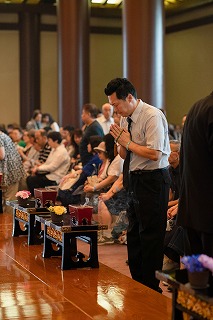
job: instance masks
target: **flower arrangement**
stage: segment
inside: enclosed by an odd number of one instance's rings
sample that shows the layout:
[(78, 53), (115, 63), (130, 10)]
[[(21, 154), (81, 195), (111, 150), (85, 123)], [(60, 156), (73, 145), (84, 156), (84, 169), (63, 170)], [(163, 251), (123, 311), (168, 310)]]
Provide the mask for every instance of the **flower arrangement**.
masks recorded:
[(203, 254), (199, 254), (201, 255), (183, 256), (185, 257), (181, 258), (181, 262), (185, 265), (186, 269), (191, 272), (201, 272), (207, 270), (207, 269), (213, 272), (213, 258)]
[(23, 191), (18, 191), (15, 196), (18, 197), (22, 198), (23, 199), (28, 199), (30, 197), (31, 193), (27, 190), (21, 190)]
[(66, 213), (67, 211), (67, 209), (63, 206), (50, 206), (49, 208), (48, 206), (48, 210), (51, 212), (55, 213), (57, 215), (62, 215)]

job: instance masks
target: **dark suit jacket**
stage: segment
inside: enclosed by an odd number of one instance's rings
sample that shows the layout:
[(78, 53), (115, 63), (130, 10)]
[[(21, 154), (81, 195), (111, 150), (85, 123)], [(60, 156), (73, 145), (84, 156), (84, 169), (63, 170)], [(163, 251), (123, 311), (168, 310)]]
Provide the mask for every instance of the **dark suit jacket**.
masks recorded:
[(93, 122), (88, 126), (86, 128), (83, 134), (82, 140), (81, 140), (79, 148), (80, 158), (83, 166), (92, 158), (92, 154), (88, 152), (87, 147), (87, 146), (89, 142), (89, 138), (92, 136), (97, 135), (101, 137), (105, 136), (104, 135), (103, 129), (97, 120), (96, 120)]
[(191, 228), (202, 232), (213, 233), (213, 91), (210, 95), (195, 103), (189, 112), (184, 126), (180, 156), (180, 168), (181, 182), (179, 206), (178, 217), (177, 223), (182, 226)]

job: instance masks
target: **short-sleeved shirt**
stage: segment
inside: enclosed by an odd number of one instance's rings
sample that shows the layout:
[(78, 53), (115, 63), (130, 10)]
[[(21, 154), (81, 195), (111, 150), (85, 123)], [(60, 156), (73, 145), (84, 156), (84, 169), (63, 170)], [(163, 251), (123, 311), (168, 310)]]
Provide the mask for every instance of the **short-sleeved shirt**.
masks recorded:
[(103, 114), (101, 117), (97, 118), (98, 123), (99, 122), (103, 129), (104, 133), (104, 135), (108, 134), (110, 130), (110, 127), (113, 123), (114, 125), (114, 119), (111, 117), (107, 120), (104, 116)]
[[(130, 130), (131, 132), (132, 141), (139, 145), (144, 146), (151, 149), (157, 150), (162, 152), (160, 159), (156, 161), (151, 160), (135, 154), (136, 153), (131, 153), (130, 164), (130, 171), (141, 170), (153, 170), (161, 168), (164, 168), (169, 166), (168, 158), (171, 151), (170, 150), (168, 130), (168, 124), (165, 116), (162, 111), (155, 107), (143, 102), (142, 100), (139, 100), (139, 104), (131, 116), (132, 121)], [(121, 125), (127, 127), (127, 122), (125, 117), (121, 121)]]
[(123, 167), (123, 159), (119, 156), (121, 155), (117, 155), (113, 160), (111, 163), (110, 163), (108, 159), (107, 160), (103, 171), (100, 176), (100, 178), (104, 180), (106, 178), (109, 176), (115, 176), (120, 177), (118, 176), (122, 173)]

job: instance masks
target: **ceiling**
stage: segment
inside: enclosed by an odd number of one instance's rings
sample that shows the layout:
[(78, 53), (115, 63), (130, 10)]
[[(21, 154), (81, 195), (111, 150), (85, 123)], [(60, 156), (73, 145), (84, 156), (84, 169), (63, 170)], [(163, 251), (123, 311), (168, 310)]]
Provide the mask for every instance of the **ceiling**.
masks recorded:
[[(196, 8), (196, 9), (202, 6), (206, 6), (213, 3), (213, 0), (164, 0), (165, 10), (166, 8), (166, 14), (171, 15), (186, 11), (192, 10)], [(96, 7), (101, 8), (114, 8), (121, 9), (122, 7), (122, 0), (94, 0), (90, 0), (92, 9)], [(0, 3), (4, 4), (8, 4), (8, 6), (11, 4), (27, 4), (31, 5), (42, 4), (56, 5), (56, 0), (0, 0)], [(98, 2), (100, 3), (93, 3), (94, 1)], [(113, 1), (116, 3), (112, 4)]]

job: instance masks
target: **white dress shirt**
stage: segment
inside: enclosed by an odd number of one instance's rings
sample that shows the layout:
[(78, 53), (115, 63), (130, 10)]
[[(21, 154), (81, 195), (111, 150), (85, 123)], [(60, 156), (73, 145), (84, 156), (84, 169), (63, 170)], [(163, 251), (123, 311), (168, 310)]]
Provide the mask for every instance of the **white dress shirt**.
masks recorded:
[(101, 117), (100, 115), (100, 117), (96, 119), (100, 124), (102, 127), (104, 132), (104, 136), (105, 135), (109, 133), (111, 124), (114, 124), (114, 120), (111, 116), (108, 121), (104, 116), (103, 114)]
[[(161, 156), (157, 161), (153, 161), (149, 159), (143, 157), (131, 152), (130, 159), (130, 171), (141, 170), (153, 170), (168, 167), (169, 163), (168, 160), (171, 150), (170, 150), (168, 130), (168, 124), (164, 114), (159, 109), (144, 102), (141, 100), (131, 116), (132, 121), (131, 126), (131, 131), (132, 141), (139, 145), (162, 152)], [(121, 126), (127, 128), (128, 124), (126, 118), (121, 118)]]

